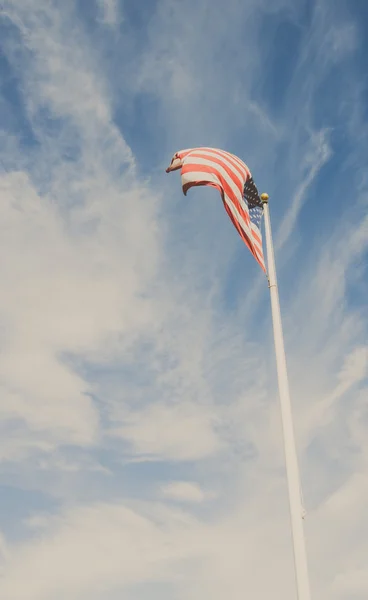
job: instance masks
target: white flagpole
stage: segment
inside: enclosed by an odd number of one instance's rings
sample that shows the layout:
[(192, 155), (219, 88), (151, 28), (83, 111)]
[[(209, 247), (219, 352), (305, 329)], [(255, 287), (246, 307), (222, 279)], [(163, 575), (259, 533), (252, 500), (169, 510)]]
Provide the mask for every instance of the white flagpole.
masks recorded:
[(289, 498), (291, 525), (294, 555), (297, 595), (298, 600), (311, 600), (310, 591), (307, 558), (303, 524), (304, 512), (302, 504), (300, 479), (291, 407), (284, 343), (280, 309), (272, 235), (267, 194), (262, 194), (261, 199), (263, 204), (265, 225), (268, 271), (276, 360), (284, 442), (285, 458)]

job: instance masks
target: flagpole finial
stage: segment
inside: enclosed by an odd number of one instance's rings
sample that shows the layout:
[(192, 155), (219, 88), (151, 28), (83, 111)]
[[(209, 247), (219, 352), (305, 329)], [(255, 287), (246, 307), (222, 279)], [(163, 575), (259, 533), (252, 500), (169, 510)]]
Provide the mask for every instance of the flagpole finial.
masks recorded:
[(269, 199), (269, 195), (266, 193), (262, 193), (260, 196), (262, 203), (263, 204), (267, 204)]

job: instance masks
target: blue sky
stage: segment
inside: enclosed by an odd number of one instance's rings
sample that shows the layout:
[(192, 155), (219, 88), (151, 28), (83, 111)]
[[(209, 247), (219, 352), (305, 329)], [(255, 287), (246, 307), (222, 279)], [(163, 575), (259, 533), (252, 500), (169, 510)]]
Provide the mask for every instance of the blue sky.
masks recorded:
[(237, 0), (141, 0), (3, 0), (1, 8), (0, 104), (1, 138), (0, 451), (0, 597), (11, 600), (75, 600), (241, 598), (295, 598), (282, 442), (267, 284), (262, 272), (234, 230), (215, 191), (201, 188), (182, 196), (179, 174), (164, 174), (174, 151), (200, 145), (219, 147), (239, 155), (249, 166), (260, 190), (269, 192), (291, 390), (307, 517), (306, 532), (313, 600), (362, 600), (367, 598), (368, 481), (367, 328), (367, 98), (368, 8), (365, 1)]

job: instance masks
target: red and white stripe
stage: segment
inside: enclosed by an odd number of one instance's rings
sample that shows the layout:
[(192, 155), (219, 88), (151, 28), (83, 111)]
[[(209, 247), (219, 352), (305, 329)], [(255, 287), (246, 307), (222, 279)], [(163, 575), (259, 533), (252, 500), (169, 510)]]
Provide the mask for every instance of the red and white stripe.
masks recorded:
[(263, 270), (266, 272), (262, 246), (262, 235), (260, 230), (250, 219), (248, 207), (243, 197), (244, 184), (251, 175), (250, 171), (246, 164), (237, 157), (225, 151), (212, 148), (202, 147), (179, 151), (173, 157), (170, 165), (166, 171), (170, 172), (181, 168), (182, 189), (185, 195), (190, 187), (203, 185), (215, 187), (220, 193), (226, 210), (239, 234)]

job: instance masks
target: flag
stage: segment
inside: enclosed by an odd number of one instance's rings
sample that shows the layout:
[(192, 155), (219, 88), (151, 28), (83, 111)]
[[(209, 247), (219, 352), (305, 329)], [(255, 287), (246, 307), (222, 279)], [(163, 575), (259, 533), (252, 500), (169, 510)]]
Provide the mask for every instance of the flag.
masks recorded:
[(246, 164), (233, 154), (214, 148), (202, 147), (182, 150), (174, 154), (170, 165), (165, 172), (181, 169), (182, 188), (185, 196), (191, 186), (211, 186), (219, 190), (225, 208), (231, 220), (239, 234), (262, 269), (266, 272), (262, 244), (261, 223), (263, 208), (258, 192), (250, 171)]

